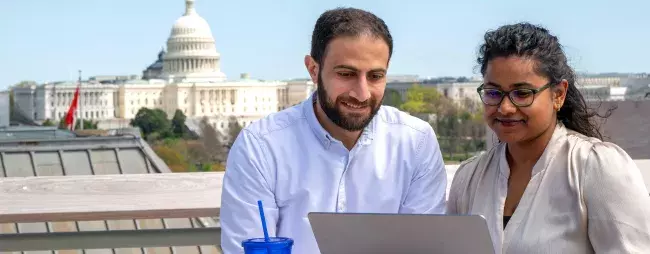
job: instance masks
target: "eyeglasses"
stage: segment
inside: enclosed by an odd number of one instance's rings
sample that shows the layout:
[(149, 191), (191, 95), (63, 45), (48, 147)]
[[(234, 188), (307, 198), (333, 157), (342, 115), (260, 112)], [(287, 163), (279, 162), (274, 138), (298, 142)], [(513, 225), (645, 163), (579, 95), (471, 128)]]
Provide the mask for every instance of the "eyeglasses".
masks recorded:
[(534, 102), (535, 94), (536, 94), (550, 87), (554, 83), (549, 83), (537, 89), (523, 88), (515, 89), (508, 92), (502, 91), (498, 89), (492, 88), (484, 88), (484, 83), (476, 89), (483, 103), (490, 106), (495, 106), (500, 105), (502, 101), (507, 93), (509, 99), (515, 106), (520, 107), (525, 107), (529, 106)]

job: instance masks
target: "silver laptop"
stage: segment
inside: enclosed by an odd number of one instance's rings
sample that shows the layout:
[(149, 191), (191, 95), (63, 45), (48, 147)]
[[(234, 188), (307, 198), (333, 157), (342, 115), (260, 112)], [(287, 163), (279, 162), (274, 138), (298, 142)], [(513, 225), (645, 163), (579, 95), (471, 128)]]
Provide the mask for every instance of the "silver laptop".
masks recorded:
[(435, 253), (442, 254), (494, 254), (494, 249), (485, 219), (479, 215), (431, 215), (397, 214), (338, 213), (322, 213), (312, 212), (307, 215), (319, 248), (322, 254), (371, 253), (376, 254), (390, 253), (427, 254)]

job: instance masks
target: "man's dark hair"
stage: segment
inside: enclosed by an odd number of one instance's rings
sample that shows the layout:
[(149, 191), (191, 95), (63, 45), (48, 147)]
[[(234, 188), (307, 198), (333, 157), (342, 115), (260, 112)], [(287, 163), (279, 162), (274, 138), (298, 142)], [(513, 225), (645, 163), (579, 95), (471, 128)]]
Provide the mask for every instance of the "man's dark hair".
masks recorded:
[(389, 48), (389, 60), (392, 55), (393, 45), (393, 40), (388, 28), (383, 20), (370, 12), (354, 8), (336, 8), (325, 12), (318, 18), (313, 31), (311, 45), (311, 55), (317, 63), (321, 64), (325, 56), (328, 45), (333, 39), (344, 36), (351, 36), (370, 35), (384, 40), (387, 44)]
[(557, 85), (563, 80), (567, 80), (568, 86), (565, 101), (557, 115), (557, 119), (570, 129), (590, 137), (603, 138), (599, 128), (593, 118), (596, 117), (607, 118), (613, 109), (608, 109), (605, 115), (601, 115), (595, 110), (590, 109), (576, 85), (576, 75), (573, 69), (569, 66), (567, 58), (558, 38), (552, 34), (545, 28), (527, 23), (519, 23), (502, 26), (495, 30), (487, 32), (484, 37), (484, 41), (479, 50), (477, 62), (480, 66), (481, 74), (485, 75), (488, 64), (493, 58), (515, 56), (529, 58), (535, 61), (535, 70), (537, 74), (547, 77), (553, 85)]

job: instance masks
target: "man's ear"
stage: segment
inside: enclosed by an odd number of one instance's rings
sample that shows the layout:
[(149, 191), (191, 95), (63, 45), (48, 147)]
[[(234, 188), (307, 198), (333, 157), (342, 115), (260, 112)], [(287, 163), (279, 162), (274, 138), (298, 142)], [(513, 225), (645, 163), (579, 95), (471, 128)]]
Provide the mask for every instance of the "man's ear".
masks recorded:
[(305, 67), (306, 67), (311, 78), (314, 84), (318, 84), (318, 78), (319, 66), (317, 62), (309, 55), (306, 55), (304, 58)]

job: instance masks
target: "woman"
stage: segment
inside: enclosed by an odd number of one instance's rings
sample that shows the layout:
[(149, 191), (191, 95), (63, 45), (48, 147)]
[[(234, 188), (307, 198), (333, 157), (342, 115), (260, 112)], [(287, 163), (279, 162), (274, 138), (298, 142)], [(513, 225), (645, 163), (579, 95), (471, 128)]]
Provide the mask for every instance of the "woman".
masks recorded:
[(544, 29), (527, 23), (502, 26), (486, 34), (477, 59), (485, 82), (477, 89), (484, 104), (486, 122), (498, 137), (499, 143), (487, 152), (463, 162), (456, 173), (449, 193), (448, 210), (449, 214), (481, 214), (486, 218), (497, 253), (650, 253), (650, 199), (639, 169), (627, 154), (617, 145), (601, 141), (601, 134), (591, 119), (596, 114), (589, 112), (583, 98), (576, 86), (574, 71), (568, 66), (567, 59), (557, 38)]

